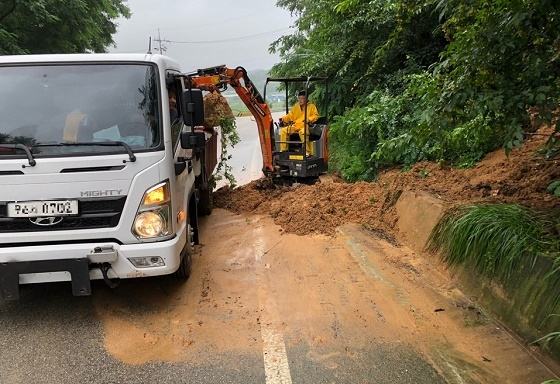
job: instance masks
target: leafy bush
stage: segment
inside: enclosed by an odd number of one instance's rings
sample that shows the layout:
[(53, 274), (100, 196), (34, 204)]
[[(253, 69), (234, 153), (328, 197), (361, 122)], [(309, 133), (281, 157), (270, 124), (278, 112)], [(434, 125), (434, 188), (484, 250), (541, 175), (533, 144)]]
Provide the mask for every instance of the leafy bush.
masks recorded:
[(232, 172), (233, 168), (228, 162), (232, 157), (232, 155), (228, 153), (228, 148), (233, 147), (241, 141), (237, 130), (235, 118), (224, 116), (220, 116), (218, 122), (220, 127), (221, 137), (221, 149), (218, 163), (210, 181), (213, 190), (218, 181), (225, 179), (228, 180), (230, 188), (235, 188), (237, 184), (235, 177)]
[(0, 1), (0, 55), (13, 54), (27, 54), (105, 52), (114, 44), (113, 37), (117, 30), (117, 21), (120, 17), (129, 18), (131, 14), (129, 6), (122, 0), (100, 1), (88, 0), (64, 2), (56, 0), (32, 0), (22, 1)]
[(504, 138), (505, 132), (492, 128), (491, 118), (479, 115), (460, 124), (452, 124), (439, 114), (438, 108), (434, 107), (437, 97), (438, 79), (426, 71), (420, 74), (409, 75), (401, 79), (404, 92), (396, 95), (389, 91), (374, 91), (362, 102), (363, 106), (348, 110), (341, 116), (337, 116), (331, 126), (331, 147), (332, 157), (331, 168), (341, 173), (344, 178), (350, 181), (375, 179), (377, 168), (400, 165), (409, 166), (422, 160), (444, 161), (457, 166), (468, 167), (480, 160), (485, 154), (497, 147), (497, 143)]
[(463, 123), (481, 116), (488, 121), (493, 129), (505, 130), (501, 144), (509, 151), (515, 146), (521, 146), (523, 127), (529, 120), (527, 108), (535, 105), (541, 118), (550, 122), (560, 90), (557, 79), (560, 74), (560, 68), (557, 64), (560, 20), (558, 16), (559, 8), (556, 0), (513, 0), (505, 2), (483, 0), (473, 4), (467, 4), (460, 0), (441, 1), (438, 6), (443, 22), (441, 27), (450, 41), (442, 55), (441, 61), (434, 67), (435, 73), (441, 76), (440, 107), (441, 113), (457, 119)]
[(336, 116), (329, 132), (330, 145), (329, 146), (331, 152), (330, 163), (330, 169), (340, 172), (341, 176), (347, 180), (351, 181), (370, 180), (376, 175), (371, 163), (368, 160), (377, 143), (376, 136), (377, 135), (376, 128), (370, 121), (366, 109), (356, 108), (348, 111), (342, 116)]
[(560, 180), (557, 180), (553, 182), (547, 187), (547, 191), (549, 192), (552, 192), (556, 198), (560, 197)]
[(441, 158), (441, 150), (436, 139), (437, 131), (432, 128), (431, 123), (433, 119), (433, 108), (429, 106), (434, 96), (433, 88), (434, 84), (433, 78), (426, 72), (407, 76), (402, 79), (402, 94), (395, 96), (398, 100), (400, 119), (399, 129), (390, 130), (388, 135), (381, 140), (376, 150), (372, 155), (377, 167), (400, 165), (409, 166), (421, 160), (436, 159)]
[(543, 255), (551, 256), (558, 260), (560, 253), (558, 234), (558, 230), (560, 223), (560, 216), (545, 216), (518, 205), (510, 204), (496, 205), (484, 204), (486, 205), (462, 206), (445, 214), (434, 228), (428, 240), (427, 249), (433, 252), (439, 252), (449, 265), (467, 264), (475, 270), (491, 277), (507, 277), (522, 258)]
[[(349, 109), (343, 116), (337, 116), (331, 125), (330, 136), (330, 147), (332, 154), (331, 166), (339, 171), (344, 178), (351, 181), (366, 180), (372, 180), (376, 175), (376, 169), (380, 162), (371, 154), (376, 152), (379, 144), (403, 132), (403, 124), (406, 120), (404, 114), (405, 106), (403, 97), (394, 97), (387, 92), (375, 91), (369, 95), (365, 101), (366, 106), (359, 108)], [(401, 152), (408, 152), (407, 148)]]

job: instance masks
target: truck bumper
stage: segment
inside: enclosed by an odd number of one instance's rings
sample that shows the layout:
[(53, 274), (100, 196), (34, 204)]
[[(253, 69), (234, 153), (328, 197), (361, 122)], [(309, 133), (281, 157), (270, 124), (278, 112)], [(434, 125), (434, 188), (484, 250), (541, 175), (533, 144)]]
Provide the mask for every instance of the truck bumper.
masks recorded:
[[(24, 284), (66, 281), (72, 281), (72, 293), (77, 296), (91, 295), (90, 280), (104, 279), (99, 266), (99, 262), (108, 262), (112, 265), (108, 273), (108, 278), (129, 278), (154, 276), (171, 274), (178, 269), (180, 262), (180, 254), (186, 242), (180, 240), (183, 236), (177, 236), (172, 239), (160, 242), (123, 245), (111, 242), (55, 245), (43, 245), (0, 248), (0, 295), (5, 299), (19, 299), (19, 284)], [(159, 257), (164, 261), (164, 266), (137, 268), (129, 261), (128, 257)], [(95, 250), (101, 248), (106, 249), (113, 249), (114, 256), (100, 256)]]

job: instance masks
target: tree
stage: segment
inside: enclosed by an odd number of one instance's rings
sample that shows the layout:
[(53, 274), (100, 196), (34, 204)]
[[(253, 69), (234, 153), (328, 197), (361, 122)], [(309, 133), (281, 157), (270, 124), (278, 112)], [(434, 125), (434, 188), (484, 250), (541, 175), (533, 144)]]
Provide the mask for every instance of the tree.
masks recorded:
[(5, 0), (0, 3), (0, 54), (82, 53), (87, 52), (106, 52), (108, 47), (114, 43), (112, 36), (116, 31), (115, 19), (121, 17), (130, 18), (130, 11), (123, 0), (75, 0), (71, 1), (59, 0)]
[(468, 2), (452, 0), (439, 3), (438, 8), (445, 21), (442, 27), (450, 43), (435, 71), (441, 81), (440, 106), (441, 114), (451, 119), (455, 124), (481, 118), (489, 123), (493, 129), (503, 131), (502, 140), (507, 150), (520, 145), (529, 122), (528, 108), (533, 108), (541, 118), (551, 122), (557, 111), (560, 92), (560, 4), (555, 0), (510, 0), (506, 1), (482, 0)]
[(281, 38), (271, 45), (271, 51), (280, 53), (282, 61), (273, 67), (272, 73), (278, 76), (321, 75), (330, 77), (330, 95), (332, 107), (331, 115), (344, 113), (345, 108), (357, 105), (366, 100), (372, 91), (388, 89), (393, 92), (400, 92), (404, 76), (419, 72), (438, 60), (438, 55), (446, 45), (441, 29), (437, 29), (439, 22), (436, 15), (432, 12), (435, 6), (417, 6), (409, 8), (396, 1), (347, 0), (342, 2), (338, 0), (278, 0), (277, 5), (286, 8), (298, 17), (295, 23), (296, 30), (294, 34)]

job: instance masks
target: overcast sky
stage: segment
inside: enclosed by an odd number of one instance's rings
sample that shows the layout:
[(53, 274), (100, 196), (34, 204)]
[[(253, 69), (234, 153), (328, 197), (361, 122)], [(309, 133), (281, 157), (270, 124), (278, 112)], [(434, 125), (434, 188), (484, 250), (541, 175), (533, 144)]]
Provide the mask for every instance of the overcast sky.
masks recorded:
[(268, 54), (269, 45), (281, 36), (292, 33), (293, 18), (287, 10), (275, 6), (276, 0), (157, 0), (127, 0), (132, 13), (130, 19), (119, 19), (117, 33), (113, 38), (117, 46), (109, 52), (136, 53), (148, 52), (149, 38), (152, 37), (152, 52), (156, 53), (160, 43), (153, 40), (158, 38), (158, 28), (160, 38), (165, 49), (164, 53), (180, 63), (183, 71), (188, 72), (196, 69), (224, 64), (229, 67), (244, 66), (247, 70), (262, 69), (270, 69), (279, 59), (277, 55)]

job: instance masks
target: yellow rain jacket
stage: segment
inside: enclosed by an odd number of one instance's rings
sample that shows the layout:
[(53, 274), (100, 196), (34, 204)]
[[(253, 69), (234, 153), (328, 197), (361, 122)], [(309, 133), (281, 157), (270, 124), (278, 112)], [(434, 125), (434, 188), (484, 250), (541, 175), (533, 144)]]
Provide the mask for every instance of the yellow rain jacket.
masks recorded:
[[(288, 114), (282, 117), (282, 121), (286, 123), (292, 122), (293, 124), (287, 127), (282, 128), (280, 134), (280, 140), (284, 143), (281, 143), (281, 151), (286, 151), (288, 148), (288, 144), (284, 142), (289, 141), (289, 136), (293, 133), (298, 133), (302, 142), (304, 141), (304, 135), (307, 139), (306, 150), (307, 155), (313, 155), (313, 146), (309, 139), (309, 131), (303, 121), (306, 116), (305, 111), (299, 104), (295, 104)], [(316, 106), (311, 102), (307, 102), (306, 106), (308, 123), (313, 123), (320, 117)]]

